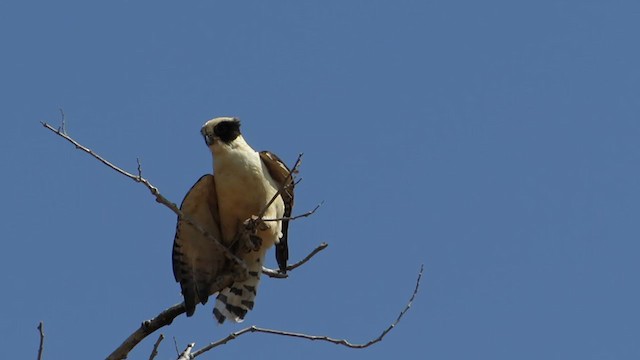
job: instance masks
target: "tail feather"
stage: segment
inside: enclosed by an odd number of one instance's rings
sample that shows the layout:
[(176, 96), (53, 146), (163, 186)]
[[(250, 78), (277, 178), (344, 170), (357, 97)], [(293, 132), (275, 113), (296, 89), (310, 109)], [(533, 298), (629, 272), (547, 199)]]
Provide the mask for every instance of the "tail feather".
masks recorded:
[(239, 323), (243, 321), (248, 311), (252, 310), (254, 306), (254, 301), (259, 283), (264, 253), (260, 252), (253, 252), (244, 257), (248, 267), (248, 276), (246, 280), (234, 283), (229, 287), (223, 290), (218, 294), (213, 311), (214, 316), (219, 324), (224, 323), (226, 319)]

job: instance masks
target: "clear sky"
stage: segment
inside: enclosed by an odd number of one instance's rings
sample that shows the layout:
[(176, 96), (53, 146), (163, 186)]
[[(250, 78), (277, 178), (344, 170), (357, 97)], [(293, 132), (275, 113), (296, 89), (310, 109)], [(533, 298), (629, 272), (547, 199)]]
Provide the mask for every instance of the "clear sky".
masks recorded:
[[(161, 331), (167, 336), (157, 359), (175, 359), (174, 336), (181, 350), (191, 341), (200, 347), (248, 324), (363, 341), (373, 338), (397, 316), (411, 294), (420, 264), (426, 265), (421, 291), (406, 319), (381, 343), (363, 351), (328, 344), (257, 334), (247, 335), (201, 358), (356, 359), (631, 359), (640, 358), (640, 260), (640, 46), (640, 3), (636, 1), (108, 1), (4, 1), (0, 2), (0, 95), (3, 129), (0, 143), (3, 239), (0, 254), (0, 347), (4, 358), (36, 358), (38, 321), (46, 323), (45, 359), (97, 359), (105, 357), (144, 320), (182, 299), (170, 266), (176, 215), (153, 201), (146, 188), (120, 176), (40, 126), (40, 120), (59, 125), (59, 106), (65, 110), (68, 134), (129, 171), (135, 171), (136, 157), (141, 158), (144, 174), (167, 197), (177, 203), (200, 175), (211, 171), (211, 157), (198, 130), (211, 117), (230, 115), (242, 118), (245, 137), (257, 150), (270, 149), (291, 164), (299, 152), (305, 152), (295, 212), (305, 212), (324, 199), (325, 204), (313, 217), (296, 221), (290, 229), (292, 260), (299, 259), (323, 241), (331, 246), (287, 280), (262, 279), (255, 308), (242, 325), (215, 326), (209, 304)], [(131, 354), (131, 359), (146, 359), (157, 336), (150, 337)]]

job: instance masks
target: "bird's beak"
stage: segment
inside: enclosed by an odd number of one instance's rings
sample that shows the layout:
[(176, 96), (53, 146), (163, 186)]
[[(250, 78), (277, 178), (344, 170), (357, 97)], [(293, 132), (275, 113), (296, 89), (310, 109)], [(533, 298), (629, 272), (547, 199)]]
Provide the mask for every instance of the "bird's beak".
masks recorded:
[(214, 145), (213, 144), (215, 140), (214, 136), (209, 134), (203, 134), (205, 141), (207, 145), (208, 146)]
[(213, 136), (212, 136), (205, 134), (204, 135), (204, 142), (207, 143), (207, 146), (211, 146), (213, 143)]
[(206, 145), (209, 146), (213, 145), (215, 138), (213, 135), (214, 134), (208, 134), (203, 128), (202, 133), (202, 137), (204, 137), (204, 142), (208, 144)]

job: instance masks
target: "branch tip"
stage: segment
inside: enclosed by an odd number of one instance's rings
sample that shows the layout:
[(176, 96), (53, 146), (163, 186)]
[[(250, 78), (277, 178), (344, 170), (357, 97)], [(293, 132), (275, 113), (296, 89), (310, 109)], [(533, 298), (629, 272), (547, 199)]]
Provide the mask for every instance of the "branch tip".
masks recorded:
[(158, 348), (160, 344), (165, 337), (164, 338), (164, 334), (161, 333), (158, 338), (153, 347), (149, 360), (153, 360), (158, 354)]
[(138, 181), (141, 181), (142, 179), (142, 167), (141, 162), (139, 157), (136, 158), (137, 163), (138, 179)]
[(400, 321), (409, 309), (417, 294), (422, 276), (423, 272), (423, 264), (420, 269), (414, 290), (408, 302), (394, 322), (390, 325), (376, 338), (364, 343), (352, 343), (345, 339), (335, 339), (327, 336), (319, 335), (311, 335), (286, 331), (263, 328), (258, 327), (254, 325), (230, 334), (226, 337), (210, 344), (190, 354), (192, 359), (214, 348), (225, 344), (230, 341), (235, 339), (244, 334), (257, 332), (261, 333), (300, 338), (314, 341), (317, 340), (345, 346), (349, 348), (358, 349), (366, 348), (382, 340)]
[(37, 327), (38, 331), (39, 331), (40, 339), (38, 353), (37, 358), (38, 360), (42, 360), (44, 345), (44, 338), (45, 336), (43, 326), (43, 322), (41, 321)]
[[(304, 258), (298, 262), (294, 264), (287, 266), (287, 271), (289, 271), (297, 268), (304, 264), (308, 261), (314, 256), (321, 251), (327, 248), (328, 244), (323, 242), (319, 245), (310, 253)], [(288, 273), (283, 273), (277, 270), (270, 269), (263, 266), (262, 273), (272, 278), (278, 278), (282, 279), (284, 278), (288, 278)]]
[(65, 114), (62, 108), (60, 107), (58, 108), (61, 115), (61, 125), (58, 129), (61, 133), (66, 134), (66, 133)]

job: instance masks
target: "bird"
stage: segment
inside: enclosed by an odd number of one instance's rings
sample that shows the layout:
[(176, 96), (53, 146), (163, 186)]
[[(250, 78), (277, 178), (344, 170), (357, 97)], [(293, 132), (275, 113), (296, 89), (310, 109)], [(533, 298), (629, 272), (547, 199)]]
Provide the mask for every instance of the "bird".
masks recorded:
[[(276, 262), (281, 273), (286, 273), (288, 257), (288, 230), (294, 199), (292, 172), (281, 159), (269, 151), (255, 151), (245, 140), (240, 130), (240, 120), (235, 117), (217, 117), (206, 122), (201, 129), (201, 133), (213, 157), (213, 174), (203, 175), (186, 194), (180, 206), (182, 212), (190, 217), (207, 232), (244, 262), (247, 268), (247, 277), (221, 289), (224, 277), (230, 275), (232, 265), (220, 247), (180, 217), (176, 226), (172, 256), (174, 277), (180, 284), (187, 316), (192, 316), (198, 303), (205, 304), (210, 296), (218, 292), (213, 311), (214, 318), (220, 325), (227, 320), (242, 322), (249, 311), (253, 308), (266, 251), (275, 244)], [(248, 249), (239, 247), (236, 237), (241, 225), (248, 219), (258, 216), (264, 210), (263, 218), (275, 220), (262, 222), (251, 239), (252, 246)], [(269, 206), (265, 207), (279, 190), (280, 193)]]

